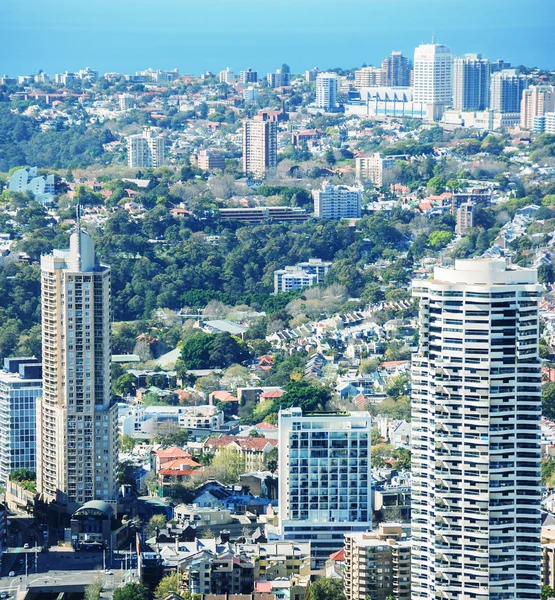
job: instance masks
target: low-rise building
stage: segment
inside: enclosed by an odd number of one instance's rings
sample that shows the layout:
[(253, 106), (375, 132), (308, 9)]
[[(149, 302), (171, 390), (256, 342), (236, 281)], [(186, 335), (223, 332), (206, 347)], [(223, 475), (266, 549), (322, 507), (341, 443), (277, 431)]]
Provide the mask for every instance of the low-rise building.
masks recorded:
[(262, 438), (223, 435), (217, 438), (208, 438), (204, 444), (205, 451), (218, 455), (225, 450), (230, 450), (239, 453), (245, 460), (245, 472), (264, 470), (264, 458), (273, 448), (277, 446), (277, 440)]
[(224, 157), (220, 154), (206, 150), (200, 150), (196, 158), (197, 165), (199, 169), (206, 171), (211, 171), (217, 169), (224, 170), (226, 165)]
[(225, 525), (231, 523), (233, 519), (229, 510), (209, 507), (200, 507), (196, 505), (192, 505), (180, 504), (174, 508), (174, 520), (183, 526), (187, 523), (196, 525), (197, 526), (208, 527), (220, 525)]

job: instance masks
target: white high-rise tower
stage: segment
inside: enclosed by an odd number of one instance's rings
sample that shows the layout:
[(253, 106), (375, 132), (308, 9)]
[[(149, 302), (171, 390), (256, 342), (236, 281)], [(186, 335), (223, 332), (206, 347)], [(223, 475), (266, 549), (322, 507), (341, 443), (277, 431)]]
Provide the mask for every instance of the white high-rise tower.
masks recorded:
[(111, 319), (110, 267), (97, 263), (92, 238), (78, 226), (70, 239), (70, 248), (66, 250), (54, 250), (52, 254), (41, 257), (42, 285), (42, 306), (43, 394), (37, 403), (37, 490), (46, 500), (67, 506), (68, 512), (90, 500), (115, 501), (117, 492), (116, 476), (118, 455), (117, 420), (117, 405), (111, 398)]
[(433, 43), (431, 44), (422, 44), (415, 49), (414, 58), (414, 101), (424, 103), (427, 107), (427, 119), (432, 120), (438, 120), (442, 116), (444, 109), (452, 103), (453, 95), (453, 80), (452, 76), (453, 56), (450, 48), (441, 44)]
[(326, 111), (334, 111), (337, 107), (338, 85), (338, 77), (336, 73), (330, 72), (318, 74), (316, 81), (316, 107), (320, 108)]
[(540, 507), (541, 494), (539, 429), (541, 406), (541, 366), (538, 354), (538, 298), (541, 293), (535, 270), (518, 268), (500, 260), (477, 259), (456, 261), (454, 268), (436, 268), (433, 279), (413, 281), (413, 294), (420, 299), (420, 347), (412, 366), (412, 600), (506, 600), (539, 599), (541, 582)]

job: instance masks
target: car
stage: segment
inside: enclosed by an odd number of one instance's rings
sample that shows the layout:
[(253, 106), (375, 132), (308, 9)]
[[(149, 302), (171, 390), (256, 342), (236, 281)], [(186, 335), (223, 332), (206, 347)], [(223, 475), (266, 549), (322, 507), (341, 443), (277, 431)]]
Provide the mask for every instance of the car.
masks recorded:
[(9, 573), (9, 577), (15, 577), (15, 573), (14, 571), (10, 571)]
[(25, 549), (29, 549), (29, 543), (25, 543), (23, 547)]
[(4, 600), (5, 599), (9, 598), (9, 594), (6, 592), (1, 592), (0, 595), (0, 599)]
[(110, 569), (106, 569), (105, 572), (106, 575), (113, 575), (113, 573)]

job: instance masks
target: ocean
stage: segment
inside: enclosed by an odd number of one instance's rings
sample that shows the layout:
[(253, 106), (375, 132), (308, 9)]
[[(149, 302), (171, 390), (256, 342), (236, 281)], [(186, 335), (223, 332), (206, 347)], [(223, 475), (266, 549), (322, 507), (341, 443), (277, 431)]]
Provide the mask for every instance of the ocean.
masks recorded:
[(513, 63), (555, 70), (555, 0), (211, 0), (203, 2), (187, 0), (2, 0), (0, 18), (0, 73), (13, 76), (36, 73), (40, 68), (49, 74), (78, 70), (87, 66), (98, 70), (129, 73), (148, 68), (179, 68), (180, 72), (197, 75), (208, 70), (216, 72), (230, 66), (235, 72), (250, 67), (264, 74), (287, 63), (295, 74), (309, 68), (358, 67), (364, 63), (376, 65), (393, 50), (402, 50), (409, 58), (418, 44), (431, 41), (434, 33), (438, 42), (448, 44), (456, 54), (477, 52), (492, 60), (502, 59)]

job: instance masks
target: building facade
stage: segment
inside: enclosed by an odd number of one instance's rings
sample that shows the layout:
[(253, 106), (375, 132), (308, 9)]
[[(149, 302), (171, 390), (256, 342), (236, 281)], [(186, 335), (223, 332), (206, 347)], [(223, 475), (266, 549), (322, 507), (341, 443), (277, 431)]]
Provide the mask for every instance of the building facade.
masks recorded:
[(241, 84), (257, 83), (258, 79), (258, 75), (257, 71), (253, 71), (250, 67), (245, 70), (240, 72), (239, 80)]
[(414, 102), (426, 104), (427, 108), (426, 119), (431, 120), (441, 119), (444, 109), (452, 103), (453, 95), (452, 69), (453, 63), (453, 58), (450, 48), (442, 44), (433, 43), (420, 45), (415, 49), (414, 58)]
[(5, 485), (9, 474), (16, 469), (28, 469), (36, 473), (36, 408), (37, 398), (42, 394), (42, 370), (39, 358), (5, 358), (4, 367), (0, 374), (0, 482)]
[(489, 61), (481, 58), (480, 54), (469, 54), (454, 58), (453, 69), (453, 105), (454, 109), (462, 111), (473, 110), (486, 110), (489, 106), (489, 100), (491, 69)]
[(455, 230), (456, 234), (461, 236), (466, 234), (473, 226), (473, 204), (470, 202), (465, 202), (458, 207), (456, 211), (456, 228)]
[(243, 123), (243, 170), (245, 174), (261, 179), (263, 178), (268, 170), (277, 167), (277, 125), (276, 121), (264, 120), (261, 118), (254, 118)]
[(526, 81), (520, 77), (516, 69), (505, 69), (491, 73), (490, 93), (490, 108), (501, 113), (520, 113), (520, 105), (523, 91), (526, 86)]
[(379, 153), (373, 153), (367, 156), (363, 156), (355, 158), (356, 176), (357, 180), (367, 180), (371, 182), (377, 187), (381, 187), (384, 182), (384, 175), (392, 171), (396, 163), (397, 157), (393, 156), (383, 156)]
[(309, 261), (300, 263), (293, 266), (286, 266), (285, 268), (274, 271), (274, 293), (286, 292), (297, 289), (301, 289), (322, 283), (327, 273), (332, 266), (331, 262), (322, 261), (321, 259), (309, 259)]
[(328, 219), (359, 218), (361, 214), (362, 188), (340, 185), (333, 185), (324, 183), (321, 190), (312, 190), (314, 202), (314, 213), (315, 217)]
[(520, 113), (521, 119), (520, 124), (522, 129), (530, 130), (534, 130), (535, 118), (544, 116), (547, 113), (552, 113), (555, 109), (555, 86), (532, 86), (527, 89), (523, 90), (521, 104)]
[(117, 408), (111, 397), (111, 313), (110, 268), (97, 262), (93, 239), (79, 227), (70, 237), (70, 249), (54, 250), (51, 255), (43, 255), (41, 259), (42, 296), (41, 300), (42, 316), (43, 394), (38, 400), (37, 417), (37, 490), (46, 500), (69, 506), (68, 511), (91, 500), (115, 501), (117, 493), (117, 463), (118, 459)]
[(412, 599), (539, 599), (541, 582), (540, 509), (541, 496), (539, 427), (541, 408), (541, 365), (538, 354), (538, 298), (541, 294), (535, 270), (514, 267), (502, 259), (457, 260), (453, 268), (436, 267), (433, 279), (413, 281), (413, 294), (420, 299), (420, 345), (412, 365)]
[(165, 139), (163, 135), (158, 134), (156, 130), (149, 127), (145, 127), (142, 134), (131, 135), (127, 138), (128, 152), (128, 166), (133, 168), (138, 167), (146, 167), (159, 168), (165, 163)]
[(381, 85), (393, 87), (408, 87), (411, 82), (409, 60), (403, 56), (402, 52), (393, 51), (390, 56), (383, 60), (381, 70), (382, 70)]
[(338, 88), (338, 76), (334, 73), (319, 73), (316, 78), (316, 107), (326, 111), (331, 111), (335, 110), (337, 106)]
[(370, 445), (371, 418), (368, 412), (303, 414), (300, 408), (279, 411), (279, 526), (282, 539), (302, 542), (311, 541), (313, 562), (320, 568), (331, 553), (343, 547), (344, 534), (354, 531), (364, 531), (371, 528), (371, 488)]
[(383, 76), (382, 69), (378, 67), (363, 67), (362, 69), (355, 71), (355, 88), (359, 89), (364, 87), (368, 87), (379, 86), (383, 85)]
[(390, 523), (381, 523), (378, 530), (345, 534), (345, 547), (344, 593), (347, 600), (385, 600), (392, 596), (397, 600), (410, 600), (410, 561), (411, 549), (410, 540), (406, 539), (402, 525)]

